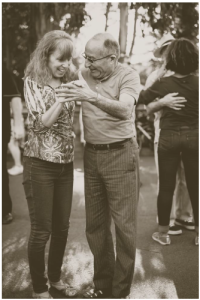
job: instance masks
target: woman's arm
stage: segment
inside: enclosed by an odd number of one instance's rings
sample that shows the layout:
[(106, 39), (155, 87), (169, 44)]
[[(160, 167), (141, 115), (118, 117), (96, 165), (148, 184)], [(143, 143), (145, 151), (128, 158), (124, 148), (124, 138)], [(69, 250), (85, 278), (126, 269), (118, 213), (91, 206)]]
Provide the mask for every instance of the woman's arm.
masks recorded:
[(36, 82), (33, 81), (28, 78), (26, 78), (25, 83), (25, 98), (27, 106), (28, 109), (30, 114), (31, 114), (34, 121), (34, 129), (37, 131), (41, 131), (48, 130), (57, 120), (63, 108), (64, 103), (61, 102), (62, 98), (60, 99), (55, 99), (57, 100), (46, 112), (46, 108), (43, 99), (45, 97), (38, 87)]
[(50, 109), (49, 109), (42, 115), (41, 119), (44, 126), (50, 128), (57, 120), (63, 108), (64, 103), (63, 103), (58, 100), (52, 105)]

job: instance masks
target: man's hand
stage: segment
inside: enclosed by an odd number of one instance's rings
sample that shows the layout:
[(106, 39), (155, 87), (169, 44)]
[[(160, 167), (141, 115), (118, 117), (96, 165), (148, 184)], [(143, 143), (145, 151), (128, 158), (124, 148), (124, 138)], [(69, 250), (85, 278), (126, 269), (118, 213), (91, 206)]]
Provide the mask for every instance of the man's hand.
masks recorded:
[(181, 110), (185, 105), (184, 103), (188, 101), (183, 97), (178, 96), (177, 97), (178, 93), (170, 93), (165, 96), (157, 101), (152, 102), (148, 104), (146, 108), (147, 110), (147, 114), (149, 115), (156, 112), (161, 110), (166, 107), (168, 107), (175, 110)]
[(97, 93), (93, 92), (89, 87), (86, 82), (81, 81), (77, 80), (79, 81), (70, 82), (70, 83), (64, 85), (64, 87), (57, 89), (56, 90), (56, 97), (58, 97), (59, 101), (59, 102), (78, 101), (84, 101), (93, 102), (97, 95)]
[(162, 102), (162, 105), (166, 107), (168, 107), (175, 110), (181, 110), (184, 106), (185, 108), (185, 104), (184, 103), (188, 101), (183, 97), (178, 96), (177, 97), (178, 93), (169, 93), (171, 94), (167, 94), (166, 96), (159, 100), (159, 102)]

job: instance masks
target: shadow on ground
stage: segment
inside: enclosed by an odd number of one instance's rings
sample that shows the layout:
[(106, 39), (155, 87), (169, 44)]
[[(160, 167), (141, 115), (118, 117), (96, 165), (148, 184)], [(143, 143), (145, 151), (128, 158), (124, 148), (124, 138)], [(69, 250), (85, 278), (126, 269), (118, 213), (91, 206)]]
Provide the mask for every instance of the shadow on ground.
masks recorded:
[[(165, 247), (160, 245), (153, 241), (151, 237), (152, 233), (157, 230), (156, 217), (156, 205), (157, 181), (153, 157), (143, 157), (141, 160), (141, 179), (142, 185), (140, 193), (140, 199), (138, 213), (137, 246), (135, 272), (131, 289), (131, 299), (198, 299), (198, 247), (194, 247), (194, 233), (184, 230), (181, 236), (172, 237), (172, 245)], [(10, 177), (11, 195), (13, 202), (14, 221), (9, 225), (4, 225), (2, 232), (2, 285), (2, 299), (27, 299), (31, 298), (32, 289), (27, 258), (27, 245), (30, 228), (29, 219), (26, 201), (22, 185), (22, 176)], [(84, 183), (83, 182), (83, 161), (78, 159), (75, 163), (75, 175), (74, 194), (68, 242), (63, 263), (63, 280), (76, 287), (81, 292), (77, 298), (81, 298), (81, 293), (92, 283), (93, 269), (93, 259), (86, 240), (85, 233)], [(60, 293), (51, 290), (52, 295), (58, 299), (63, 298)], [(48, 250), (47, 246), (45, 259), (47, 260)]]

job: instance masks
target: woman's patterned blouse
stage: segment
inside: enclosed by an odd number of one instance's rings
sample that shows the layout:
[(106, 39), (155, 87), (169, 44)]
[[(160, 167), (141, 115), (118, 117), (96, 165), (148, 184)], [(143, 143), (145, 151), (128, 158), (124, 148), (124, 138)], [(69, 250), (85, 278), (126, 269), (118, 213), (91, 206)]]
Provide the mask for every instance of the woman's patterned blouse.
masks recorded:
[(57, 120), (50, 128), (43, 125), (41, 117), (56, 101), (55, 96), (55, 90), (49, 86), (40, 87), (37, 83), (28, 77), (25, 79), (24, 90), (25, 99), (28, 112), (28, 117), (27, 121), (28, 127), (28, 138), (24, 148), (24, 155), (30, 157), (35, 157), (46, 161), (63, 164), (72, 162), (74, 159), (74, 133), (72, 128), (75, 103), (72, 101), (65, 104)]

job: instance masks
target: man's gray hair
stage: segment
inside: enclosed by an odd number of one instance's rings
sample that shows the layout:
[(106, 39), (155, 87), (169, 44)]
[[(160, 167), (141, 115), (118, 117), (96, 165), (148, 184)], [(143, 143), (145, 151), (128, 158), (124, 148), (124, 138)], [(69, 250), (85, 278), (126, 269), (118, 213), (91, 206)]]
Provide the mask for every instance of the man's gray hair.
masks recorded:
[(100, 40), (103, 41), (103, 45), (106, 50), (107, 50), (108, 54), (115, 54), (119, 59), (120, 52), (120, 48), (118, 43), (111, 34), (107, 33), (97, 33), (92, 39), (96, 40)]
[(104, 41), (104, 46), (110, 53), (110, 50), (112, 50), (112, 54), (115, 54), (117, 57), (118, 59), (120, 52), (119, 45), (115, 40), (107, 39)]

